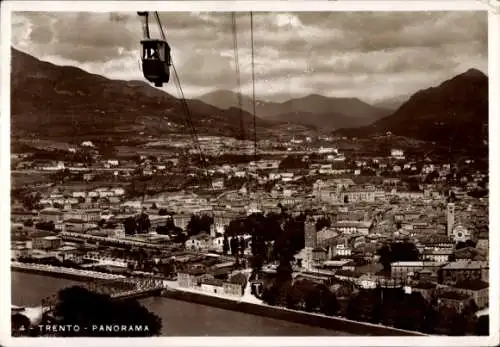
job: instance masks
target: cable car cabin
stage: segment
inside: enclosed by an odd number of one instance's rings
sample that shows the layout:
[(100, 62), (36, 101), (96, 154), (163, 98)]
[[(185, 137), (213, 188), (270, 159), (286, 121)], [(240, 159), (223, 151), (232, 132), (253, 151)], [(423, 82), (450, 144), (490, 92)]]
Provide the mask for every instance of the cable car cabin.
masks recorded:
[(160, 40), (141, 40), (142, 50), (142, 69), (145, 78), (157, 87), (161, 87), (164, 83), (168, 83), (170, 75), (171, 56), (170, 55), (170, 47), (167, 42)]

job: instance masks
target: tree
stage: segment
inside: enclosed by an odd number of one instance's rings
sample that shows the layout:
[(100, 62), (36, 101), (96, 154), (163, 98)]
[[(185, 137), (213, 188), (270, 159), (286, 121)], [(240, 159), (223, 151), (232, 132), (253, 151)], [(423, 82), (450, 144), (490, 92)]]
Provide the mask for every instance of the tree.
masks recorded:
[(251, 263), (252, 273), (251, 277), (253, 278), (259, 274), (260, 272), (264, 263), (264, 257), (260, 254), (256, 254), (251, 257)]
[(183, 244), (187, 241), (188, 237), (186, 233), (182, 231), (182, 229), (178, 228), (180, 229), (174, 230), (173, 235), (174, 235), (173, 240), (173, 242), (177, 243), (181, 243)]
[(238, 250), (240, 254), (241, 255), (243, 256), (244, 255), (244, 251), (246, 247), (246, 243), (243, 237), (240, 236), (238, 242)]
[(213, 217), (211, 217), (207, 215), (202, 215), (201, 217), (196, 215), (192, 215), (191, 218), (186, 227), (189, 236), (192, 236), (197, 235), (201, 232), (209, 232), (213, 223)]
[(427, 302), (420, 293), (413, 293), (409, 295), (404, 294), (403, 298), (402, 298), (395, 302), (394, 309), (396, 313), (395, 318), (394, 327), (409, 330), (420, 330), (424, 324)]
[(229, 244), (228, 238), (226, 233), (225, 235), (224, 233), (223, 244), (223, 254), (226, 255), (227, 255), (228, 252), (230, 247)]
[(149, 218), (149, 216), (145, 213), (141, 213), (138, 218), (136, 224), (136, 229), (137, 233), (145, 233), (149, 232), (151, 225)]
[(488, 190), (484, 189), (476, 189), (466, 193), (470, 196), (478, 199), (486, 196), (487, 194), (488, 196)]
[(316, 223), (316, 231), (319, 231), (325, 228), (329, 228), (331, 226), (331, 222), (329, 218), (326, 217), (322, 217), (318, 219)]
[(129, 217), (125, 219), (123, 223), (126, 235), (135, 235), (137, 226), (135, 218), (131, 217)]
[(476, 326), (476, 335), (483, 336), (488, 336), (489, 334), (489, 315), (483, 315), (478, 318)]
[(40, 222), (35, 224), (35, 228), (40, 230), (49, 231), (54, 231), (55, 229), (55, 225), (53, 221), (50, 221), (46, 222)]
[(59, 300), (54, 311), (55, 323), (62, 325), (97, 326), (101, 325), (136, 326), (145, 327), (140, 331), (134, 328), (134, 331), (99, 331), (99, 329), (82, 329), (78, 331), (73, 330), (57, 333), (61, 336), (122, 337), (135, 337), (156, 336), (160, 334), (162, 325), (161, 318), (150, 312), (135, 300), (112, 300), (109, 295), (98, 294), (81, 287), (73, 286), (60, 291), (58, 295)]
[(468, 247), (475, 248), (476, 246), (476, 242), (475, 242), (472, 240), (469, 239), (465, 241), (466, 246)]
[(39, 204), (41, 199), (41, 194), (37, 192), (36, 194), (29, 193), (23, 194), (25, 193), (17, 194), (15, 195), (21, 195), (21, 200), (23, 205), (26, 209), (31, 211), (32, 210), (36, 208)]
[(389, 272), (391, 269), (391, 250), (389, 246), (390, 245), (385, 244), (379, 249), (378, 249), (377, 253), (379, 256), (379, 263), (384, 267), (384, 271)]
[(385, 244), (376, 252), (380, 257), (379, 261), (384, 267), (384, 271), (390, 271), (390, 264), (394, 262), (405, 261), (418, 261), (420, 254), (414, 243), (404, 241), (406, 242), (393, 242), (389, 245)]
[(169, 231), (167, 227), (165, 226), (157, 226), (156, 229), (157, 234), (162, 235), (168, 235), (168, 231)]
[(374, 322), (374, 321), (378, 320), (377, 313), (378, 309), (381, 304), (381, 300), (379, 291), (373, 290), (361, 290), (360, 292), (349, 300), (347, 311), (347, 316), (349, 319)]
[(238, 238), (235, 236), (233, 236), (230, 241), (230, 243), (231, 255), (235, 256), (238, 254), (239, 242)]
[(327, 287), (321, 285), (317, 287), (319, 291), (320, 295), (319, 311), (326, 315), (331, 316), (335, 314), (340, 310), (340, 306), (337, 299), (335, 294), (330, 291)]

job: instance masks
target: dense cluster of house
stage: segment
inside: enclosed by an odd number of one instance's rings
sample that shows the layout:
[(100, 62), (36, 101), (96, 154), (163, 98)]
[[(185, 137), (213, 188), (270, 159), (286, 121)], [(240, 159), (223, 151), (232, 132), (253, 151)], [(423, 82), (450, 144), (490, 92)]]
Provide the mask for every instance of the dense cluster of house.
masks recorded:
[[(188, 237), (181, 247), (194, 253), (223, 252), (225, 229), (232, 220), (255, 213), (281, 212), (285, 209), (293, 215), (308, 211), (304, 234), (305, 248), (295, 256), (294, 270), (301, 276), (328, 284), (332, 278), (341, 278), (367, 288), (379, 285), (405, 286), (408, 291), (417, 291), (427, 295), (438, 293), (443, 303), (459, 307), (472, 298), (479, 308), (486, 307), (488, 302), (488, 198), (471, 198), (466, 193), (484, 183), (486, 175), (478, 172), (462, 176), (459, 183), (451, 189), (455, 201), (449, 202), (439, 185), (446, 182), (453, 169), (450, 164), (437, 164), (426, 158), (419, 162), (407, 159), (403, 150), (395, 148), (385, 157), (357, 156), (354, 161), (334, 147), (309, 148), (309, 140), (291, 139), (287, 151), (293, 152), (298, 163), (284, 165), (288, 158), (269, 158), (248, 163), (211, 165), (208, 169), (213, 179), (210, 195), (189, 191), (166, 192), (134, 199), (128, 197), (126, 189), (118, 185), (89, 189), (69, 189), (61, 187), (45, 190), (38, 202), (40, 209), (27, 210), (15, 202), (12, 207), (13, 259), (30, 256), (40, 259), (51, 256), (66, 259), (92, 258), (87, 248), (83, 252), (77, 241), (85, 240), (86, 244), (113, 244), (119, 246), (165, 249), (173, 243), (169, 236), (155, 234), (158, 228), (170, 223), (185, 231), (192, 215), (207, 215), (213, 218), (210, 232)], [(179, 164), (179, 159), (172, 156), (159, 159), (141, 155), (137, 163), (115, 159), (101, 160), (89, 167), (82, 164), (68, 164), (63, 161), (26, 163), (23, 156), (14, 155), (18, 168), (32, 168), (44, 171), (68, 171), (83, 172), (87, 181), (100, 169), (118, 176), (139, 174), (144, 176), (166, 172)], [(246, 276), (230, 276), (220, 265), (208, 267), (191, 264), (177, 271), (179, 285), (215, 294), (241, 295), (246, 285)], [(410, 262), (395, 262), (391, 264), (391, 274), (380, 274), (377, 251), (383, 244), (413, 240), (421, 258)], [(124, 221), (143, 212), (148, 214), (150, 225), (145, 235), (125, 235)], [(243, 145), (235, 142), (217, 142), (208, 137), (200, 141), (212, 151), (226, 153), (229, 147)], [(433, 174), (435, 178), (427, 183), (421, 180), (418, 189), (411, 189), (403, 181), (402, 174), (424, 177)], [(251, 254), (251, 235), (239, 235), (244, 241), (243, 255)], [(125, 260), (107, 257), (105, 262), (119, 266), (128, 266)], [(244, 183), (236, 189), (226, 187), (231, 179), (243, 179)], [(264, 271), (275, 272), (271, 263)], [(456, 248), (457, 244), (469, 242), (466, 247)], [(307, 148), (306, 152), (294, 152), (298, 148)], [(52, 230), (42, 233), (39, 228)], [(84, 147), (93, 148), (88, 142)]]

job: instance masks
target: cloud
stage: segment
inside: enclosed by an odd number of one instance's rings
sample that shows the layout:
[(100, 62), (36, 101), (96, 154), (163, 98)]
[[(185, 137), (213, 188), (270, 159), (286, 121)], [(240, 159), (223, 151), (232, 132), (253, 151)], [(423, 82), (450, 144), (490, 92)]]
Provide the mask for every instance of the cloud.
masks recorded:
[[(369, 101), (415, 92), (473, 67), (487, 71), (487, 12), (457, 12), (346, 12), (254, 13), (253, 20), (255, 77), (259, 97), (266, 99), (290, 95), (290, 97), (313, 93), (335, 96), (353, 96)], [(140, 21), (135, 12), (122, 13), (60, 12), (48, 13), (18, 12), (13, 15), (12, 41), (14, 46), (41, 59), (60, 64), (75, 65), (88, 71), (119, 79), (143, 79), (139, 66), (139, 42), (142, 36)], [(202, 93), (217, 89), (236, 89), (237, 81), (233, 40), (233, 20), (231, 12), (194, 13), (164, 13), (160, 14), (186, 96), (195, 97)], [(239, 64), (243, 91), (249, 93), (252, 79), (250, 17), (248, 13), (236, 13), (235, 17), (237, 30)], [(160, 36), (154, 18), (150, 16), (151, 36)], [(168, 85), (165, 91), (177, 95), (174, 85)]]

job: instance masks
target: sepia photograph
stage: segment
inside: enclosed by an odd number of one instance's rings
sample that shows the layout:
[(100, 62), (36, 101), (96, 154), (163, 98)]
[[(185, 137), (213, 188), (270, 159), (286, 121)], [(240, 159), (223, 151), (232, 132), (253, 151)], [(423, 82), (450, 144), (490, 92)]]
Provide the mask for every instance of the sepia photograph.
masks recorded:
[(2, 6), (2, 190), (3, 231), (2, 286), (2, 344), (9, 346), (30, 336), (29, 345), (52, 338), (51, 346), (68, 338), (189, 337), (225, 337), (227, 345), (236, 345), (236, 337), (281, 337), (273, 343), (287, 344), (286, 336), (339, 345), (339, 338), (366, 338), (362, 344), (386, 343), (369, 337), (407, 337), (399, 344), (415, 345), (427, 338), (453, 337), (482, 346), (498, 344), (498, 255), (489, 252), (498, 246), (498, 237), (490, 233), (490, 104), (491, 87), (498, 87), (498, 69), (493, 67), (491, 42), (500, 39), (491, 29), (500, 7), (476, 0), (455, 10), (452, 5), (412, 6), (409, 2), (392, 1), (395, 10), (378, 0), (342, 6), (342, 2), (296, 1), (246, 2), (143, 2), (89, 2), (40, 2), (6, 1)]

